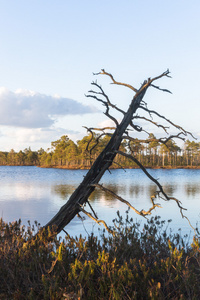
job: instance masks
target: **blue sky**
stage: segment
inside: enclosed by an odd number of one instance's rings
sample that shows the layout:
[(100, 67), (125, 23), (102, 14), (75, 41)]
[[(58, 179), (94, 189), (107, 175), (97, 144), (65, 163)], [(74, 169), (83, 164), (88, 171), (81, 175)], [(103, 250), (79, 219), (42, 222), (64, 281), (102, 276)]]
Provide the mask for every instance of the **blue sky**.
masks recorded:
[[(102, 113), (103, 109), (99, 104), (85, 97), (92, 81), (97, 79), (111, 98), (114, 103), (126, 110), (132, 97), (131, 92), (122, 87), (110, 85), (109, 78), (99, 76), (95, 78), (92, 73), (99, 71), (103, 68), (114, 75), (116, 80), (129, 83), (138, 88), (145, 78), (156, 76), (170, 68), (172, 79), (163, 79), (158, 82), (159, 87), (167, 88), (172, 91), (172, 95), (155, 90), (151, 90), (146, 94), (145, 101), (149, 104), (149, 108), (154, 109), (193, 133), (198, 139), (200, 135), (200, 97), (199, 93), (200, 79), (200, 4), (199, 0), (187, 1), (182, 0), (164, 1), (130, 1), (104, 0), (100, 1), (36, 0), (9, 0), (0, 2), (0, 150), (7, 151), (13, 148), (17, 151), (30, 146), (34, 151), (42, 147), (47, 150), (52, 141), (56, 140), (64, 134), (75, 140), (80, 138), (87, 133), (82, 126), (95, 127), (108, 122)], [(159, 130), (147, 126), (145, 129), (160, 134)]]

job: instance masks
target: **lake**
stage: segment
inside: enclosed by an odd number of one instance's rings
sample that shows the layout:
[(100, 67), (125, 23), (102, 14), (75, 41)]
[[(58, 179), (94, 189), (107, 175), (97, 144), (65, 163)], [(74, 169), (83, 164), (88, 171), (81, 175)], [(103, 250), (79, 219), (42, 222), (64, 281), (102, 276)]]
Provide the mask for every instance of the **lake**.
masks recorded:
[[(43, 226), (56, 214), (61, 206), (64, 205), (71, 194), (82, 180), (88, 170), (72, 170), (30, 167), (0, 166), (0, 216), (4, 221), (11, 222), (20, 218), (22, 219), (22, 223), (26, 226), (29, 219), (32, 223), (36, 220)], [(159, 180), (165, 191), (171, 196), (178, 198), (186, 209), (188, 210), (184, 212), (195, 228), (200, 219), (200, 170), (180, 169), (171, 170), (159, 169), (155, 170), (151, 169), (150, 174)], [(101, 184), (110, 189), (131, 203), (135, 208), (139, 210), (143, 209), (148, 210), (151, 205), (150, 196), (157, 190), (155, 185), (140, 169), (131, 169), (129, 170), (111, 170), (111, 174), (107, 171), (101, 180)], [(127, 206), (111, 196), (106, 194), (100, 190), (96, 190), (90, 198), (91, 203), (100, 220), (104, 219), (108, 225), (112, 225), (112, 221), (116, 216), (117, 209), (124, 217)], [(169, 226), (176, 232), (180, 227), (184, 234), (193, 234), (192, 230), (187, 221), (181, 217), (179, 209), (174, 201), (166, 202), (159, 199), (159, 203), (162, 207), (154, 210), (151, 216), (160, 215), (163, 220), (173, 219)], [(77, 217), (64, 229), (71, 235), (85, 235), (90, 234), (93, 230), (97, 235), (99, 226), (93, 221), (87, 218), (84, 222)], [(144, 218), (140, 217), (131, 210), (129, 214), (136, 220), (143, 222)], [(85, 207), (87, 211), (90, 211), (89, 207)], [(99, 227), (103, 228), (103, 224)]]

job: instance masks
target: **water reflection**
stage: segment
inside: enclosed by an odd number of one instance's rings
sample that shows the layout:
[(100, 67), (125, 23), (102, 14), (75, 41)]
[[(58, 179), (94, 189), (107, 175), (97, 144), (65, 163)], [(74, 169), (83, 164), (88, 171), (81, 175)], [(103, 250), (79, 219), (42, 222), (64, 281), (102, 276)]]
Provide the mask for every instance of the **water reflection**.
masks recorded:
[(194, 197), (200, 194), (200, 185), (198, 184), (187, 183), (185, 186), (185, 191), (187, 195), (187, 196), (192, 197), (190, 196)]
[(65, 200), (72, 194), (76, 187), (76, 186), (65, 184), (59, 184), (61, 185), (57, 184), (59, 185), (54, 185), (51, 187), (51, 191), (53, 195), (54, 194), (58, 196), (62, 199)]
[(167, 184), (169, 185), (164, 185), (163, 187), (165, 192), (170, 196), (174, 196), (172, 195), (177, 191), (178, 187), (177, 183), (176, 185), (172, 184)]
[[(114, 193), (123, 197), (129, 201), (133, 201), (138, 198), (140, 199), (145, 197), (147, 200), (151, 198), (151, 196), (155, 194), (158, 189), (155, 184), (144, 185), (138, 184), (124, 185), (104, 184), (104, 187), (114, 192)], [(71, 195), (77, 187), (76, 185), (64, 184), (56, 184), (51, 186), (51, 194), (57, 196), (63, 200), (66, 201)], [(23, 186), (22, 184), (15, 187), (12, 192), (14, 192), (17, 198), (22, 200), (26, 200), (33, 194), (34, 188), (29, 185)], [(103, 201), (117, 201), (115, 196), (105, 192), (100, 189), (96, 188), (90, 196), (89, 200), (92, 202), (99, 201), (103, 198)], [(200, 185), (188, 183), (184, 185), (185, 192), (187, 196), (196, 196), (198, 193), (200, 196)], [(173, 196), (180, 188), (177, 184), (168, 184), (163, 186), (164, 190), (169, 196)]]
[(129, 192), (132, 197), (138, 197), (139, 195), (144, 193), (144, 186), (138, 185), (131, 185), (129, 188)]
[[(76, 171), (52, 169), (43, 169), (32, 167), (0, 167), (0, 217), (3, 217), (5, 221), (12, 221), (21, 218), (25, 221), (29, 219), (32, 221), (37, 220), (43, 225), (53, 217), (67, 200), (82, 180), (87, 171), (81, 170)], [(193, 222), (194, 226), (199, 219), (200, 205), (200, 170), (150, 170), (151, 174), (156, 178), (160, 178), (160, 182), (167, 194), (181, 200), (184, 207), (188, 208), (186, 213), (188, 217)], [(140, 170), (127, 170), (126, 173), (121, 170), (112, 170), (112, 174), (106, 173), (101, 182), (104, 186), (131, 203), (135, 208), (148, 210), (151, 205), (150, 200), (151, 195), (158, 189)], [(122, 214), (127, 210), (127, 206), (119, 201), (114, 196), (104, 192), (99, 189), (95, 189), (89, 199), (94, 209), (98, 214), (99, 218), (104, 219), (109, 225), (116, 216), (116, 211), (120, 210)], [(164, 209), (157, 209), (153, 214), (159, 214), (165, 219), (171, 218), (175, 220), (174, 227), (188, 227), (186, 221), (182, 219), (176, 204), (172, 202), (171, 203), (159, 201)], [(69, 226), (74, 234), (74, 223), (79, 231), (82, 224), (80, 220), (76, 218)], [(95, 224), (87, 219), (87, 224)], [(133, 217), (136, 214), (132, 213)]]
[[(104, 184), (104, 187), (114, 192), (115, 194), (120, 195), (130, 200), (136, 198), (143, 196), (147, 196), (147, 198), (149, 198), (155, 193), (157, 189), (155, 185), (150, 185), (146, 187), (138, 184), (133, 185), (129, 186), (119, 185), (108, 184)], [(66, 184), (62, 184), (60, 185), (53, 185), (51, 188), (52, 194), (54, 194), (58, 196), (62, 199), (66, 201), (71, 195), (75, 189), (77, 187), (75, 186)], [(99, 201), (102, 197), (103, 196), (104, 201), (116, 201), (116, 197), (97, 188), (94, 191), (90, 196), (89, 199), (91, 202)], [(170, 186), (169, 189), (171, 191), (173, 190)]]

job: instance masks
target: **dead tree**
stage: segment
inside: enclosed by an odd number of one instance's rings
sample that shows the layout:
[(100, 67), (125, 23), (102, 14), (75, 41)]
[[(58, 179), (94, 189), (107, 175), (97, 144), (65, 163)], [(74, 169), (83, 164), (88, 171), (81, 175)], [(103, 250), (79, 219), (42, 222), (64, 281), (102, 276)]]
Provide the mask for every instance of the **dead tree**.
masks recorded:
[[(91, 90), (87, 96), (92, 98), (102, 103), (106, 107), (105, 115), (115, 123), (115, 128), (86, 128), (93, 135), (94, 130), (101, 130), (101, 133), (95, 142), (98, 144), (98, 139), (104, 135), (108, 134), (107, 129), (114, 130), (108, 143), (93, 164), (80, 184), (70, 197), (66, 204), (62, 206), (58, 212), (44, 227), (45, 228), (55, 226), (57, 234), (81, 211), (98, 223), (103, 223), (108, 230), (109, 229), (104, 221), (98, 219), (90, 204), (88, 199), (95, 188), (99, 188), (115, 196), (116, 198), (125, 203), (137, 213), (143, 216), (150, 214), (153, 209), (159, 205), (154, 202), (156, 198), (161, 198), (166, 201), (172, 200), (176, 201), (182, 215), (184, 217), (182, 210), (184, 209), (181, 205), (180, 201), (167, 195), (164, 191), (160, 183), (156, 179), (152, 177), (139, 161), (133, 156), (118, 150), (124, 138), (128, 141), (134, 140), (134, 138), (129, 135), (130, 130), (142, 132), (144, 129), (135, 124), (135, 120), (144, 119), (158, 127), (160, 127), (167, 133), (167, 127), (158, 123), (153, 121), (153, 115), (155, 115), (177, 129), (179, 134), (175, 135), (169, 135), (165, 138), (153, 139), (165, 144), (172, 138), (178, 138), (184, 140), (184, 136), (191, 134), (178, 125), (177, 125), (154, 110), (149, 110), (146, 103), (143, 100), (145, 94), (148, 88), (152, 87), (165, 92), (171, 92), (165, 89), (162, 89), (158, 86), (154, 85), (154, 82), (164, 77), (170, 77), (168, 70), (160, 75), (151, 79), (151, 78), (146, 79), (138, 90), (131, 85), (119, 82), (117, 82), (111, 74), (102, 69), (102, 71), (93, 75), (105, 75), (111, 78), (112, 84), (121, 85), (127, 87), (133, 91), (134, 95), (129, 107), (126, 112), (121, 109), (112, 103), (109, 98), (100, 85), (95, 82), (92, 83), (96, 90)], [(143, 210), (139, 211), (132, 206), (129, 202), (99, 184), (99, 182), (106, 170), (108, 170), (112, 164), (114, 159), (117, 154), (125, 156), (134, 161), (157, 186), (159, 190), (151, 197), (152, 207), (147, 211)], [(121, 113), (123, 117), (120, 123), (117, 120), (110, 112), (111, 108)], [(135, 114), (138, 110), (147, 112), (150, 117), (148, 118)], [(87, 212), (83, 206), (88, 203), (92, 211), (92, 213)], [(91, 153), (91, 150), (88, 143), (88, 149)]]

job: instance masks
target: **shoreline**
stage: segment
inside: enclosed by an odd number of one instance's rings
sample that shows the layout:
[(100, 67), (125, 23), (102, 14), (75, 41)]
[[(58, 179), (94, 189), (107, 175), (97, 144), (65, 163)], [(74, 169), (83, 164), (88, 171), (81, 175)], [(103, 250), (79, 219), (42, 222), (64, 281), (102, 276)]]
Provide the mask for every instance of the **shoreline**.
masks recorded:
[[(155, 166), (157, 167), (143, 166), (147, 169), (166, 169), (168, 170), (173, 169), (171, 170), (178, 169), (200, 169), (200, 166), (181, 166), (173, 167), (169, 166), (163, 167)], [(45, 168), (52, 168), (59, 169), (76, 170), (88, 170), (91, 168), (89, 167), (75, 167), (59, 166), (38, 166), (36, 167)], [(130, 167), (114, 168), (108, 168), (111, 169), (140, 169), (140, 168), (136, 166), (137, 167)]]
[[(79, 166), (81, 167), (73, 166), (69, 167), (65, 166), (49, 166), (31, 165), (14, 165), (8, 164), (10, 165), (0, 165), (1, 168), (1, 166), (5, 166), (22, 167), (35, 166), (39, 168), (61, 169), (72, 170), (89, 170), (90, 168), (91, 167), (87, 167)], [(168, 170), (181, 169), (193, 169), (195, 170), (200, 169), (200, 165), (198, 166), (175, 166), (177, 167), (171, 166), (157, 166), (153, 167), (149, 166), (143, 166), (147, 169), (164, 169)], [(134, 167), (120, 167), (122, 168), (116, 167), (112, 167), (108, 169), (114, 170), (121, 169), (129, 170), (127, 169), (140, 169), (140, 167), (136, 166)]]

